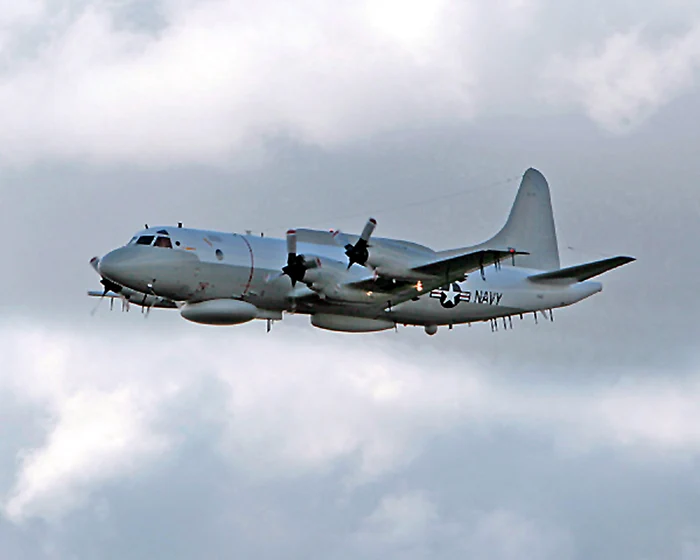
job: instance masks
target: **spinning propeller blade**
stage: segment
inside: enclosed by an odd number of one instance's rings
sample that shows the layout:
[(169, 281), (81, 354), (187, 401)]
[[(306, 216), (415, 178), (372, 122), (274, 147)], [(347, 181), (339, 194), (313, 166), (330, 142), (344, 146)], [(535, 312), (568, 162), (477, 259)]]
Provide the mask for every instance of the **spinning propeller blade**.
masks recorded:
[[(97, 303), (91, 312), (91, 316), (94, 316), (109, 291), (119, 295), (123, 298), (121, 286), (101, 276), (100, 281), (104, 288), (102, 293)], [(91, 267), (100, 275), (99, 265), (100, 261), (99, 257), (93, 257), (90, 261)]]
[(102, 302), (106, 295), (109, 290), (105, 288), (97, 303), (93, 308), (90, 313), (91, 316), (94, 316), (98, 310)]

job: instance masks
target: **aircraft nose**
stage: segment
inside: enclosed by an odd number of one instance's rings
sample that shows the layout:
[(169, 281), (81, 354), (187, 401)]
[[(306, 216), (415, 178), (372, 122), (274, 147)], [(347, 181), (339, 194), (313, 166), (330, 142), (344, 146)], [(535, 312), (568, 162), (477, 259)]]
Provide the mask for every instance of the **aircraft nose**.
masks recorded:
[(124, 251), (122, 247), (111, 251), (100, 259), (98, 265), (98, 272), (104, 277), (114, 281), (119, 282), (128, 274), (131, 269), (133, 264), (133, 260), (132, 256), (128, 254), (128, 251)]

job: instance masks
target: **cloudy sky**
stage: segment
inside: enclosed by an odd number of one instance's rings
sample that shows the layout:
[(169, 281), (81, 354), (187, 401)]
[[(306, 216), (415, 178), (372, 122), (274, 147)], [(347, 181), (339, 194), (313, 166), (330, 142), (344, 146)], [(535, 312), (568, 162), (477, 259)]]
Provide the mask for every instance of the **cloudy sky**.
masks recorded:
[[(700, 197), (700, 7), (696, 1), (414, 0), (287, 1), (189, 0), (0, 0), (0, 232), (4, 244), (0, 314), (0, 548), (9, 559), (154, 558), (498, 559), (700, 559), (700, 353), (698, 349)], [(315, 331), (304, 317), (288, 317), (268, 335), (261, 322), (221, 329), (190, 325), (173, 313), (96, 312), (84, 292), (100, 287), (87, 261), (127, 241), (144, 222), (280, 234), (292, 226), (335, 227), (357, 232), (371, 213), (379, 220), (378, 233), (445, 248), (482, 242), (503, 224), (523, 171), (533, 165), (550, 181), (562, 259), (566, 265), (618, 254), (634, 255), (638, 262), (606, 275), (604, 293), (555, 315), (555, 323), (516, 322), (514, 330), (492, 334), (487, 325), (457, 328), (429, 338), (419, 328), (359, 336)]]

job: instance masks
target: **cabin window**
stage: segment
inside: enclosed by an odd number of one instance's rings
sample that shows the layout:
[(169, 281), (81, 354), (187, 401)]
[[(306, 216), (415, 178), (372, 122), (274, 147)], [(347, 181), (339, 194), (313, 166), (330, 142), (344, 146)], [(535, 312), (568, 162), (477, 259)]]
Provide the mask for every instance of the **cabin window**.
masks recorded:
[(159, 247), (167, 248), (171, 248), (172, 250), (172, 244), (170, 238), (166, 237), (158, 236), (154, 245), (154, 246)]
[(136, 244), (141, 245), (151, 245), (154, 239), (154, 236), (150, 235), (146, 235), (148, 236), (141, 236), (136, 242)]

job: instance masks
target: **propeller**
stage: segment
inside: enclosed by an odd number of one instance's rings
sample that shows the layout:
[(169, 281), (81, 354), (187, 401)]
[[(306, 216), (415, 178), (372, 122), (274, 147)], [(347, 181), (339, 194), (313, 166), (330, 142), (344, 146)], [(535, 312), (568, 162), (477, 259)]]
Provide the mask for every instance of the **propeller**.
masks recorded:
[[(145, 313), (146, 320), (150, 315), (151, 309), (159, 302), (159, 298), (155, 292), (153, 283), (147, 283), (147, 291), (144, 295), (143, 299), (141, 303), (141, 309), (142, 313), (146, 312)], [(153, 299), (151, 304), (147, 306), (146, 303), (150, 295)]]
[[(100, 282), (104, 287), (103, 291), (97, 303), (91, 312), (91, 315), (94, 316), (108, 292), (112, 291), (113, 292), (121, 295), (120, 293), (122, 289), (121, 287), (106, 279), (102, 278)], [(113, 307), (113, 299), (110, 304), (110, 311)]]
[(369, 257), (369, 253), (368, 249), (369, 245), (369, 240), (376, 226), (376, 220), (373, 218), (369, 218), (362, 232), (360, 237), (354, 245), (348, 243), (345, 247), (345, 253), (348, 257), (349, 260), (348, 269), (354, 264), (365, 265)]
[[(102, 293), (97, 303), (91, 312), (91, 316), (94, 316), (109, 291), (113, 292), (121, 296), (122, 288), (121, 286), (101, 276), (100, 281), (104, 288)], [(100, 261), (99, 257), (93, 257), (90, 261), (90, 266), (100, 275), (99, 267)], [(113, 303), (113, 299), (110, 304), (110, 309), (112, 309)]]
[(297, 254), (297, 243), (296, 230), (288, 230), (286, 235), (288, 257), (287, 258), (287, 265), (282, 268), (282, 274), (290, 277), (293, 288), (298, 282), (302, 282), (307, 268), (304, 256)]
[(108, 290), (105, 290), (101, 296), (100, 297), (97, 303), (93, 308), (90, 313), (91, 314), (89, 315), (94, 317), (100, 306)]

